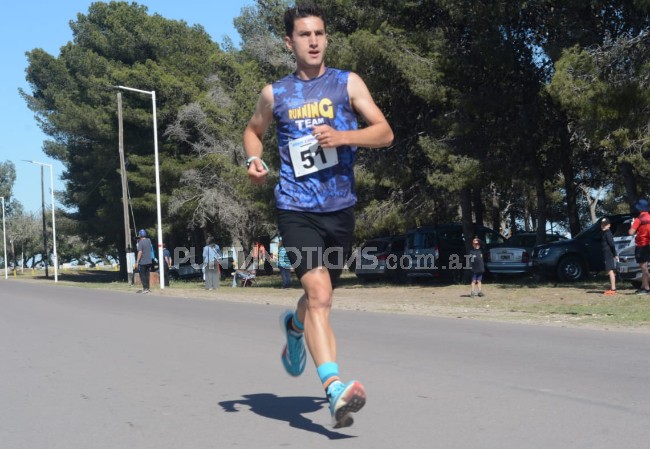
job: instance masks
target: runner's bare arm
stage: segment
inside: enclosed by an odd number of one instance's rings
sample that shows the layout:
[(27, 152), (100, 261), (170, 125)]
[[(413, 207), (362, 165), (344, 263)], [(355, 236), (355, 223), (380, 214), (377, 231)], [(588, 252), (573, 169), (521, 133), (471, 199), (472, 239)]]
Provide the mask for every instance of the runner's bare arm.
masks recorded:
[(262, 163), (263, 146), (262, 140), (265, 133), (273, 119), (273, 99), (272, 86), (269, 84), (263, 88), (257, 103), (255, 111), (248, 124), (243, 134), (243, 146), (248, 159), (254, 156), (258, 158), (252, 161), (248, 170), (249, 179), (256, 184), (260, 184), (264, 183), (267, 171)]
[(364, 81), (356, 73), (350, 73), (348, 84), (348, 92), (353, 109), (363, 118), (367, 126), (359, 130), (338, 131), (326, 125), (315, 126), (313, 132), (322, 147), (336, 147), (344, 145), (372, 148), (380, 148), (389, 146), (394, 138), (392, 130), (381, 110), (376, 105)]

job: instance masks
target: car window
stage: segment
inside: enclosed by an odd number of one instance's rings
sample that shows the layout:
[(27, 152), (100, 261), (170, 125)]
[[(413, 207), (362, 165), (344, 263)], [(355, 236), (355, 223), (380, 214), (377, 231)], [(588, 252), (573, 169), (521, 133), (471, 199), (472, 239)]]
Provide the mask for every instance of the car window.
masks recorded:
[(547, 243), (556, 242), (562, 240), (567, 240), (563, 236), (555, 234), (550, 234), (552, 235), (547, 235), (546, 240)]
[(371, 252), (383, 252), (387, 249), (389, 242), (384, 240), (371, 240), (366, 242), (363, 246), (364, 249), (368, 249), (370, 253)]
[(632, 220), (626, 220), (625, 222), (621, 223), (615, 228), (615, 232), (613, 232), (613, 236), (616, 237), (626, 237), (629, 235), (628, 232), (631, 226)]
[(436, 233), (434, 232), (425, 232), (422, 237), (422, 248), (432, 248), (436, 246)]
[(490, 245), (501, 244), (505, 242), (504, 238), (502, 236), (495, 232), (490, 230), (485, 230), (485, 235), (484, 240), (487, 245)]
[(512, 246), (525, 247), (534, 246), (535, 240), (535, 236), (526, 234), (517, 234), (507, 240), (507, 244)]
[(514, 246), (522, 246), (523, 244), (523, 236), (518, 234), (513, 236), (508, 239), (507, 240), (507, 244)]
[(391, 250), (394, 251), (404, 251), (405, 247), (405, 239), (403, 238), (395, 238), (391, 244)]
[(453, 227), (455, 228), (444, 228), (439, 231), (440, 237), (441, 239), (459, 241), (463, 241), (463, 236), (462, 227), (457, 227), (459, 228)]
[(531, 247), (535, 246), (536, 239), (536, 235), (524, 235), (526, 236), (522, 236), (522, 241), (520, 246), (527, 247)]

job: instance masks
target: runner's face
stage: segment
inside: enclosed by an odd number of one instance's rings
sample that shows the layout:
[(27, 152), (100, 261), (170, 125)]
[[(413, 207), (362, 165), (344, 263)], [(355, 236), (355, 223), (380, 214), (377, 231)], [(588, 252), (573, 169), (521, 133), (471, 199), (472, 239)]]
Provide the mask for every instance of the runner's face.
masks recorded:
[(293, 36), (285, 36), (285, 42), (287, 46), (294, 54), (299, 68), (313, 68), (322, 66), (327, 45), (327, 35), (323, 21), (317, 17), (312, 16), (304, 18), (296, 19), (294, 23), (294, 27)]

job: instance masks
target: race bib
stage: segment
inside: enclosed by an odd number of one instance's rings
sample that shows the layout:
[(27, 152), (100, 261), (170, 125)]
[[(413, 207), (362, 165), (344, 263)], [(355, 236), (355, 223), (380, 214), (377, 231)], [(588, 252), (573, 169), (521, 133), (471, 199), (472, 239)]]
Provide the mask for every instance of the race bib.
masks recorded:
[(312, 135), (308, 135), (301, 138), (293, 140), (289, 142), (289, 151), (296, 178), (309, 174), (334, 166), (338, 164), (338, 156), (336, 148), (324, 148), (320, 146), (316, 138)]

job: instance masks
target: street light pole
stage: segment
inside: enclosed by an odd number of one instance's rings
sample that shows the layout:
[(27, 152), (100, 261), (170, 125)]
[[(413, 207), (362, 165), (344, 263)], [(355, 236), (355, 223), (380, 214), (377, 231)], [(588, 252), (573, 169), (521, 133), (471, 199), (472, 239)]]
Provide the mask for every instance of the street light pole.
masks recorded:
[(163, 240), (162, 227), (161, 210), (160, 187), (159, 158), (158, 146), (157, 127), (156, 102), (156, 95), (155, 91), (147, 91), (124, 86), (113, 86), (119, 89), (151, 95), (153, 108), (153, 121), (154, 143), (155, 173), (156, 193), (157, 215), (158, 252), (160, 289), (164, 289), (164, 272), (163, 265), (164, 261), (163, 252)]
[(118, 114), (118, 146), (120, 161), (120, 168), (122, 188), (122, 194), (125, 241), (125, 261), (128, 283), (133, 286), (134, 280), (133, 266), (135, 259), (132, 244), (131, 232), (129, 223), (128, 200), (128, 187), (127, 182), (124, 150), (123, 135), (122, 98), (122, 92), (117, 92)]
[(7, 257), (6, 240), (6, 236), (5, 215), (5, 197), (4, 196), (0, 197), (2, 200), (2, 212), (3, 234), (4, 252), (3, 256), (5, 265), (5, 279), (8, 279)]
[(54, 272), (54, 276), (55, 282), (58, 282), (58, 261), (56, 241), (56, 235), (55, 212), (54, 195), (53, 172), (53, 165), (51, 164), (34, 161), (24, 160), (27, 162), (38, 165), (42, 166), (48, 166), (50, 170), (51, 203), (52, 224), (53, 232), (53, 254)]

